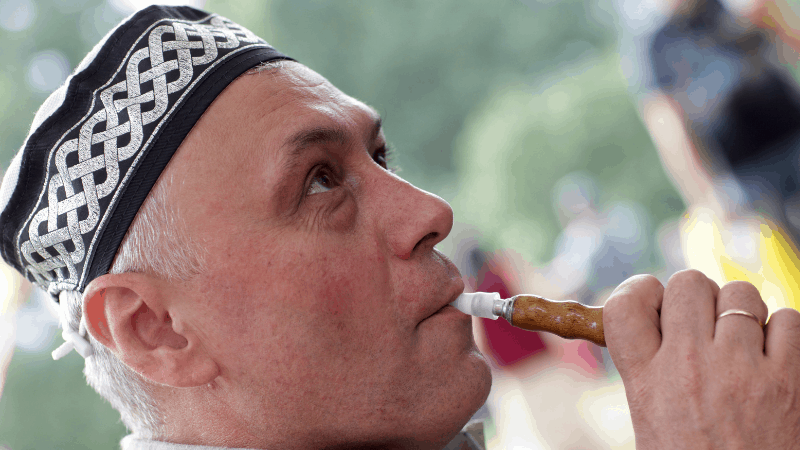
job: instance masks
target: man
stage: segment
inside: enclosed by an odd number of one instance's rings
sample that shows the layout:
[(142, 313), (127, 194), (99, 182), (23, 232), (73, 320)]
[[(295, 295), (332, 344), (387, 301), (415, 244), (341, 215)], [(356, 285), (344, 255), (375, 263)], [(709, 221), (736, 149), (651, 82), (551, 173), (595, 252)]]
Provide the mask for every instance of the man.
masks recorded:
[[(86, 358), (87, 380), (119, 410), (133, 434), (122, 441), (125, 449), (185, 449), (192, 445), (234, 448), (444, 448), (486, 398), (491, 382), (487, 365), (473, 344), (470, 318), (447, 305), (464, 289), (457, 269), (433, 247), (449, 233), (454, 215), (446, 202), (401, 180), (387, 168), (381, 121), (373, 109), (346, 95), (311, 70), (287, 58), (230, 21), (189, 8), (152, 8), (139, 12), (112, 31), (38, 113), (28, 139), (6, 175), (0, 197), (3, 257), (60, 300), (67, 345), (53, 353), (57, 358), (73, 347)], [(691, 447), (789, 448), (797, 443), (800, 315), (789, 310), (776, 313), (762, 332), (767, 310), (753, 286), (733, 283), (721, 289), (696, 271), (675, 275), (665, 290), (653, 277), (633, 278), (619, 287), (607, 306), (604, 321), (610, 350), (625, 380), (640, 448)]]

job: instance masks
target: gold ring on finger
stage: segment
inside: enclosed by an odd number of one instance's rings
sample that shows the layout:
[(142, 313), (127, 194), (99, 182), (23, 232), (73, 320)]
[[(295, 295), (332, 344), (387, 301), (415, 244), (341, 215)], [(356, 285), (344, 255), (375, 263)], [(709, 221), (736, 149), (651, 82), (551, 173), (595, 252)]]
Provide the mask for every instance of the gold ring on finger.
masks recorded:
[(763, 330), (764, 324), (760, 318), (753, 313), (748, 311), (737, 309), (728, 309), (717, 316), (716, 321), (723, 317), (731, 315), (739, 315), (743, 316), (748, 317), (756, 321)]

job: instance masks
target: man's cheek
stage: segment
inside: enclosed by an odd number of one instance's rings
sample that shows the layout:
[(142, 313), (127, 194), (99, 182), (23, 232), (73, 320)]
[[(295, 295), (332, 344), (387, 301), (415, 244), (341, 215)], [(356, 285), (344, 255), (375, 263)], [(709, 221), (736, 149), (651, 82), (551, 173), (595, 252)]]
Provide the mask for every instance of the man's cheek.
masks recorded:
[(375, 300), (383, 295), (379, 292), (375, 292), (357, 279), (353, 279), (341, 273), (336, 273), (327, 278), (324, 283), (317, 284), (313, 290), (315, 305), (315, 310), (312, 314), (321, 335), (334, 335), (340, 346), (351, 347), (364, 347), (366, 336), (376, 325), (385, 323), (386, 315), (385, 308), (390, 305), (382, 305)]
[(304, 272), (307, 274), (306, 284), (327, 313), (334, 316), (360, 315), (380, 305), (388, 305), (388, 294), (390, 289), (388, 269), (379, 263), (359, 246), (349, 242), (334, 246), (324, 246), (320, 241), (314, 264), (308, 266)]
[(328, 212), (327, 217), (327, 225), (330, 230), (340, 234), (351, 233), (357, 227), (358, 209), (355, 200), (351, 195), (344, 194), (344, 198), (336, 206), (336, 208)]

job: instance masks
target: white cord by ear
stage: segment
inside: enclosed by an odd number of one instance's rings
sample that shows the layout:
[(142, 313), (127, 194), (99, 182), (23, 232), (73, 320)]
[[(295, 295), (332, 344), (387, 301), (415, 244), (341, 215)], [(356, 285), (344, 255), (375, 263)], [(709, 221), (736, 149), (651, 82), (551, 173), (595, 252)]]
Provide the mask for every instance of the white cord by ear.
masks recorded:
[(82, 316), (78, 330), (71, 327), (68, 320), (68, 304), (79, 300), (73, 297), (82, 295), (76, 291), (66, 290), (59, 293), (59, 319), (62, 330), (62, 338), (66, 341), (51, 353), (54, 360), (58, 360), (65, 356), (73, 349), (83, 357), (87, 358), (93, 355), (93, 350), (87, 336), (87, 331), (85, 321)]

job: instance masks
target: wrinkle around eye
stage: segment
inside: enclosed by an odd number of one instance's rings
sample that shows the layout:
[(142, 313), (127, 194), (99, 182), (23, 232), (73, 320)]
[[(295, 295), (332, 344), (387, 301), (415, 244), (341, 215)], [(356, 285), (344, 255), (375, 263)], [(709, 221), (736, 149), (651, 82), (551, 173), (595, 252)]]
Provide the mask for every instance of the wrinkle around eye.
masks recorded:
[(351, 228), (355, 222), (357, 208), (354, 198), (348, 190), (340, 188), (338, 185), (328, 191), (319, 193), (324, 195), (310, 195), (306, 197), (305, 206), (300, 209), (304, 212), (299, 216), (308, 230), (336, 230), (343, 231)]

